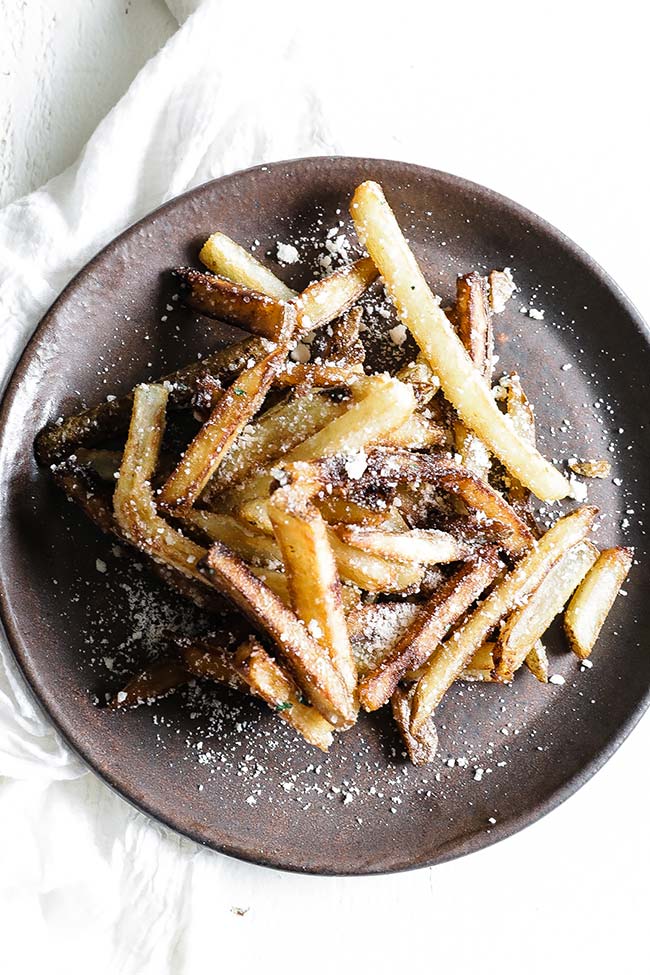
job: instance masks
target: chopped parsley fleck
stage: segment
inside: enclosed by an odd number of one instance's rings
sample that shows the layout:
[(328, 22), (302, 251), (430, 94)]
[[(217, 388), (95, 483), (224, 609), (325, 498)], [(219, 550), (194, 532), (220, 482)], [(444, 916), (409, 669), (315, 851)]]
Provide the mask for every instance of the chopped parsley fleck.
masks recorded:
[(245, 390), (241, 388), (235, 388), (234, 391), (236, 395), (241, 396), (245, 395)]
[(292, 708), (292, 702), (286, 701), (276, 705), (275, 711), (281, 712)]

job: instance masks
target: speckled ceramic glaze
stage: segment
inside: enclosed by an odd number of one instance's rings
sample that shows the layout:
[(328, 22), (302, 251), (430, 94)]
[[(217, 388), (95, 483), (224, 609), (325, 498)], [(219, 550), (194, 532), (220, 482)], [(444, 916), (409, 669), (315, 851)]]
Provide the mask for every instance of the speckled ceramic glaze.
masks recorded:
[[(115, 240), (71, 282), (40, 325), (12, 379), (2, 409), (0, 455), (2, 557), (0, 575), (3, 620), (16, 658), (40, 702), (70, 744), (111, 787), (151, 816), (217, 850), (263, 864), (305, 872), (358, 874), (399, 870), (432, 864), (479, 849), (520, 829), (557, 805), (598, 769), (632, 728), (647, 705), (650, 665), (647, 643), (649, 621), (644, 599), (650, 582), (645, 540), (637, 521), (648, 494), (645, 466), (650, 452), (650, 432), (638, 428), (649, 401), (650, 354), (644, 325), (623, 294), (596, 264), (557, 231), (532, 214), (493, 192), (445, 174), (397, 162), (318, 157), (258, 168), (208, 183), (164, 206)], [(313, 750), (259, 705), (206, 685), (203, 705), (182, 695), (127, 713), (108, 713), (92, 701), (120, 684), (103, 663), (133, 631), (133, 602), (121, 584), (124, 563), (111, 552), (111, 544), (62, 495), (33, 460), (33, 438), (43, 423), (189, 361), (220, 336), (189, 311), (165, 311), (174, 287), (168, 271), (176, 265), (196, 263), (199, 246), (214, 229), (222, 230), (247, 246), (259, 239), (258, 255), (307, 235), (320, 237), (342, 218), (354, 187), (365, 178), (379, 179), (431, 283), (446, 298), (452, 296), (456, 274), (467, 269), (512, 266), (521, 291), (496, 323), (498, 370), (518, 367), (537, 412), (541, 448), (553, 458), (610, 456), (615, 478), (590, 484), (590, 499), (604, 514), (597, 542), (634, 544), (639, 560), (594, 652), (592, 671), (581, 673), (557, 627), (548, 638), (552, 672), (564, 675), (566, 684), (543, 686), (522, 671), (512, 689), (489, 685), (455, 685), (437, 712), (440, 760), (425, 770), (408, 766), (387, 713), (366, 718), (338, 740), (327, 757)], [(309, 280), (309, 267), (296, 264), (285, 270), (273, 268), (297, 288)], [(532, 304), (545, 310), (543, 323), (519, 311)], [(157, 582), (139, 585), (158, 594)]]

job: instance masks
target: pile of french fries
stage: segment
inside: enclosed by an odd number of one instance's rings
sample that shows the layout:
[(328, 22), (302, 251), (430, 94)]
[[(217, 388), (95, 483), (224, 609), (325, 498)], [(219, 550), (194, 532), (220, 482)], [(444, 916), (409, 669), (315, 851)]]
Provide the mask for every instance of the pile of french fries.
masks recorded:
[[(542, 636), (562, 610), (569, 646), (580, 659), (588, 657), (632, 562), (632, 550), (618, 547), (600, 553), (588, 538), (598, 511), (586, 505), (564, 514), (542, 535), (533, 515), (533, 497), (548, 503), (571, 496), (571, 482), (536, 449), (534, 413), (516, 373), (493, 385), (493, 317), (501, 312), (514, 286), (507, 270), (459, 277), (455, 304), (445, 310), (428, 286), (379, 184), (365, 181), (353, 194), (350, 212), (360, 242), (369, 255), (295, 293), (246, 250), (219, 232), (210, 237), (199, 254), (208, 271), (184, 268), (174, 271), (182, 301), (193, 310), (244, 329), (250, 337), (170, 375), (42, 430), (36, 442), (37, 457), (98, 527), (139, 551), (162, 580), (215, 616), (213, 629), (201, 639), (175, 636), (166, 655), (131, 680), (111, 702), (117, 708), (153, 700), (198, 676), (262, 700), (311, 744), (324, 750), (365, 711), (390, 705), (410, 758), (416, 765), (433, 761), (438, 743), (432, 716), (456, 680), (511, 682), (524, 663), (542, 683), (550, 676)], [(362, 296), (378, 277), (420, 351), (394, 375), (364, 369)], [(180, 409), (193, 414), (199, 426), (181, 453), (165, 440), (167, 414)]]

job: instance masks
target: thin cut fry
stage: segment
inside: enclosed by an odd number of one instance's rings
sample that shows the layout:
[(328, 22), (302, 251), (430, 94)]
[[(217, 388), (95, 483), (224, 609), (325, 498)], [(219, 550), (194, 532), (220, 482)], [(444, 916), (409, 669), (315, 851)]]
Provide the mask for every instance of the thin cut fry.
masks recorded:
[(328, 540), (327, 526), (321, 514), (309, 500), (302, 498), (298, 492), (287, 486), (274, 491), (268, 504), (268, 510), (282, 555), (290, 590), (293, 609), (305, 624), (310, 633), (329, 655), (350, 694), (355, 696), (357, 676), (352, 654), (342, 602), (340, 582), (333, 553)]
[(500, 565), (494, 549), (483, 553), (476, 559), (464, 565), (437, 589), (399, 641), (393, 651), (381, 662), (380, 666), (363, 678), (359, 686), (359, 696), (361, 703), (366, 710), (375, 710), (383, 705), (391, 696), (399, 681), (406, 671), (418, 668), (423, 665), (456, 621), (481, 594), (497, 574)]
[(177, 518), (183, 526), (199, 529), (211, 542), (219, 541), (226, 545), (247, 562), (258, 563), (281, 562), (281, 554), (277, 543), (267, 535), (253, 530), (229, 515), (193, 509)]
[(333, 740), (333, 726), (322, 717), (316, 709), (306, 704), (294, 682), (270, 656), (258, 641), (252, 637), (238, 648), (234, 663), (237, 672), (249, 686), (254, 694), (261, 698), (285, 721), (301, 734), (307, 742), (317, 747), (323, 751), (327, 751)]
[(225, 392), (196, 436), (187, 448), (177, 466), (163, 487), (160, 494), (160, 503), (167, 511), (188, 510), (192, 506), (239, 434), (259, 409), (286, 354), (286, 348), (281, 345), (275, 347), (261, 360), (241, 374), (234, 385)]
[(565, 630), (573, 652), (581, 659), (586, 659), (590, 654), (611, 608), (631, 567), (634, 553), (632, 548), (616, 547), (602, 552), (596, 563), (578, 588), (566, 611), (564, 619)]
[(312, 283), (294, 300), (297, 316), (297, 327), (296, 334), (298, 338), (344, 314), (376, 278), (378, 273), (372, 261), (368, 258), (364, 258), (351, 265), (338, 269), (326, 277)]
[(214, 273), (242, 285), (281, 301), (289, 301), (297, 295), (245, 249), (223, 233), (216, 232), (207, 240), (200, 252), (199, 257), (206, 267)]
[(299, 363), (287, 362), (274, 381), (274, 386), (282, 388), (338, 388), (352, 385), (359, 374), (363, 372), (363, 367), (359, 364), (349, 365), (332, 363), (326, 361), (321, 363)]
[(212, 680), (236, 690), (245, 693), (249, 690), (248, 684), (242, 679), (234, 665), (234, 653), (232, 649), (227, 649), (214, 639), (204, 638), (197, 640), (189, 638), (177, 641), (177, 649), (183, 665), (189, 673), (195, 677)]
[(538, 639), (526, 657), (525, 664), (536, 679), (542, 683), (548, 683), (549, 664), (545, 645)]
[(447, 532), (431, 529), (414, 529), (401, 532), (355, 525), (339, 525), (334, 529), (341, 540), (351, 545), (385, 558), (392, 559), (405, 563), (430, 564), (446, 563), (461, 560), (469, 557), (473, 550), (459, 541)]
[(174, 272), (182, 299), (187, 306), (207, 316), (239, 327), (245, 330), (278, 342), (282, 337), (282, 329), (285, 324), (284, 308), (282, 303), (267, 295), (219, 277), (189, 268), (178, 268)]
[(457, 277), (457, 289), (456, 312), (459, 337), (476, 369), (489, 380), (492, 374), (493, 364), (493, 336), (490, 311), (487, 294), (487, 280), (476, 272)]
[(314, 706), (331, 723), (339, 727), (349, 726), (357, 717), (353, 700), (331, 662), (295, 614), (291, 612), (269, 588), (249, 570), (246, 564), (221, 543), (214, 543), (201, 567), (216, 587), (232, 600), (249, 619), (272, 637), (280, 653)]
[(411, 731), (410, 722), (411, 701), (414, 690), (408, 691), (397, 687), (391, 698), (392, 711), (394, 719), (399, 729), (410, 759), (414, 765), (419, 766), (429, 764), (434, 761), (438, 743), (438, 736), (434, 725), (432, 721), (425, 722), (416, 735)]
[(505, 575), (488, 596), (447, 640), (434, 651), (418, 684), (413, 704), (412, 725), (415, 729), (433, 713), (443, 696), (494, 627), (520, 602), (533, 593), (555, 562), (570, 548), (586, 537), (597, 514), (597, 508), (582, 507), (558, 520), (510, 572)]
[(368, 181), (357, 188), (351, 207), (351, 214), (360, 239), (371, 255), (396, 305), (400, 318), (413, 335), (440, 380), (445, 395), (467, 425), (520, 481), (544, 501), (557, 500), (570, 495), (572, 489), (564, 476), (542, 457), (536, 449), (517, 435), (508, 419), (499, 411), (483, 378), (475, 368), (439, 304), (433, 296), (406, 242), (378, 184)]
[(516, 290), (515, 284), (509, 268), (505, 268), (502, 270), (491, 270), (488, 276), (489, 286), (489, 296), (490, 306), (493, 314), (501, 314), (505, 309), (506, 305)]
[(173, 657), (167, 657), (156, 661), (134, 677), (114, 696), (108, 706), (112, 709), (132, 707), (157, 700), (186, 683), (190, 677), (188, 671), (179, 660)]
[(580, 461), (576, 459), (569, 460), (568, 465), (572, 471), (580, 476), (588, 478), (604, 478), (608, 477), (611, 471), (611, 466), (608, 460), (604, 459), (588, 460)]
[(598, 551), (590, 541), (583, 541), (569, 549), (553, 566), (537, 588), (522, 605), (511, 614), (502, 628), (495, 647), (495, 678), (502, 682), (512, 681), (515, 671), (520, 667), (535, 644), (543, 635), (597, 559)]

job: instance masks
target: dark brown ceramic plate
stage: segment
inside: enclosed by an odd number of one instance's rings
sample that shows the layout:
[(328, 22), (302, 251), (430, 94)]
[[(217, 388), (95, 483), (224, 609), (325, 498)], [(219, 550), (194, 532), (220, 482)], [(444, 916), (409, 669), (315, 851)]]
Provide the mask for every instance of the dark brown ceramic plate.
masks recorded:
[[(40, 325), (9, 386), (2, 412), (0, 456), (2, 562), (0, 572), (3, 620), (18, 662), (37, 697), (67, 740), (103, 779), (133, 804), (177, 830), (230, 855), (295, 871), (352, 874), (392, 871), (436, 863), (483, 847), (512, 833), (556, 806), (597, 770), (619, 745), (647, 706), (650, 677), (647, 598), (650, 576), (644, 530), (650, 431), (640, 423), (649, 402), (650, 351), (643, 323), (623, 294), (595, 263), (547, 223), (501, 196), (449, 175), (396, 162), (328, 157), (280, 163), (237, 174), (198, 188), (164, 206), (111, 243), (69, 285)], [(34, 435), (47, 420), (116, 393), (192, 359), (216, 339), (213, 331), (188, 313), (167, 309), (173, 288), (168, 272), (175, 265), (196, 262), (199, 244), (217, 227), (262, 254), (298, 237), (304, 262), (278, 272), (298, 288), (307, 282), (318, 250), (328, 229), (347, 219), (347, 203), (355, 184), (368, 177), (380, 180), (431, 282), (443, 296), (450, 296), (459, 270), (512, 266), (521, 291), (497, 324), (499, 369), (518, 368), (537, 409), (541, 448), (553, 458), (609, 456), (615, 478), (590, 484), (590, 497), (604, 513), (598, 539), (636, 545), (639, 562), (595, 649), (593, 670), (581, 672), (557, 630), (549, 641), (552, 671), (565, 676), (566, 684), (543, 686), (523, 672), (512, 688), (458, 684), (439, 708), (440, 762), (425, 771), (407, 765), (387, 715), (365, 718), (325, 756), (311, 750), (263, 708), (208, 686), (129, 713), (107, 713), (92, 700), (120, 686), (120, 673), (155, 651), (161, 632), (179, 610), (139, 569), (128, 566), (36, 466), (32, 450)], [(545, 311), (542, 323), (519, 311), (532, 305)]]

